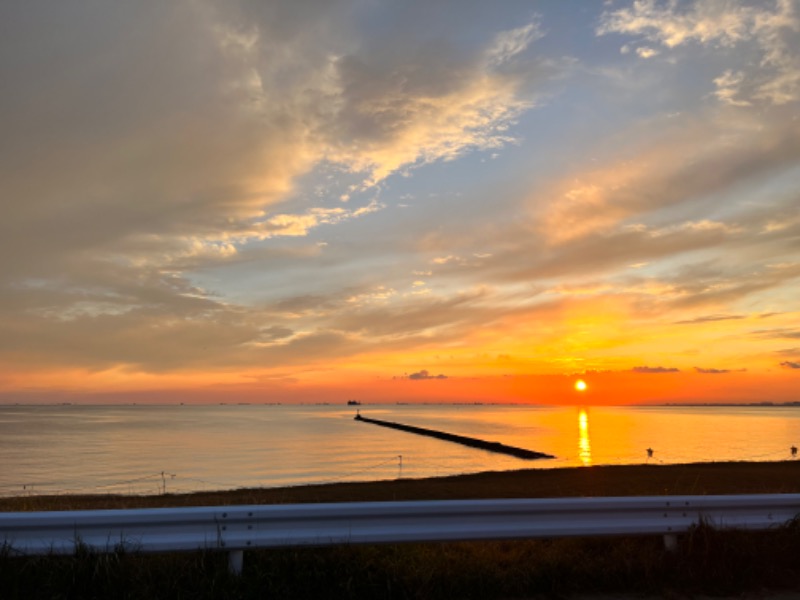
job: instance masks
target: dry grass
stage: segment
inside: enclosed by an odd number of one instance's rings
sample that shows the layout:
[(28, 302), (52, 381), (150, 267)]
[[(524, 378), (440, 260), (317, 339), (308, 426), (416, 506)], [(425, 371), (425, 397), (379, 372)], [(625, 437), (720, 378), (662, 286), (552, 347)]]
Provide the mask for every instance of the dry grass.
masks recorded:
[(286, 488), (268, 488), (146, 496), (100, 495), (33, 496), (0, 499), (0, 511), (75, 510), (81, 509), (262, 504), (367, 501), (594, 496), (621, 496), (705, 494), (772, 493), (800, 492), (800, 461), (754, 463), (741, 462), (670, 465), (605, 466), (580, 468), (538, 469), (502, 472), (492, 472), (437, 478), (299, 486)]

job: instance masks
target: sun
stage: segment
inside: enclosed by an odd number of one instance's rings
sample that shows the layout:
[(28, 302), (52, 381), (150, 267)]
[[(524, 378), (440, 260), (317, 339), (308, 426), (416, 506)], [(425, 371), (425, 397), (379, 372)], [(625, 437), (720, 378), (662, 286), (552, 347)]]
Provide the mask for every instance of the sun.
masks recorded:
[(575, 382), (574, 386), (576, 390), (582, 392), (586, 390), (587, 389), (587, 385), (585, 381), (581, 379), (580, 379)]

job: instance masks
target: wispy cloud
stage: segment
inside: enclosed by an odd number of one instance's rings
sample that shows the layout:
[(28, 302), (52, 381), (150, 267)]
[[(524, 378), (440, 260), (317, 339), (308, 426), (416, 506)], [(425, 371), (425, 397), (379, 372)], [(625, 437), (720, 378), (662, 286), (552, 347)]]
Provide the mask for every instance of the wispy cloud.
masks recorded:
[(689, 319), (674, 322), (677, 324), (696, 324), (712, 322), (735, 320), (745, 319), (745, 315), (705, 315)]
[(541, 27), (540, 18), (537, 19), (521, 27), (511, 30), (504, 31), (497, 34), (493, 42), (488, 48), (485, 53), (488, 63), (493, 66), (497, 66), (507, 62), (516, 56), (527, 50), (531, 43), (536, 40), (541, 38), (545, 35)]
[(515, 141), (507, 126), (525, 111), (535, 106), (535, 100), (522, 94), (523, 88), (537, 80), (545, 81), (557, 71), (554, 67), (531, 59), (533, 68), (522, 71), (504, 71), (500, 67), (527, 48), (539, 35), (536, 24), (532, 23), (524, 27), (500, 33), (482, 57), (467, 61), (445, 53), (428, 55), (422, 61), (415, 48), (407, 49), (414, 54), (351, 53), (337, 59), (335, 66), (336, 87), (333, 99), (336, 113), (328, 124), (326, 157), (354, 171), (367, 173), (366, 185), (374, 185), (402, 169), (443, 160), (450, 161), (470, 150), (498, 148)]
[(800, 330), (785, 328), (774, 328), (776, 329), (759, 330), (753, 331), (752, 335), (762, 338), (771, 339), (800, 339)]
[(637, 366), (632, 369), (632, 372), (636, 373), (645, 374), (651, 374), (672, 373), (679, 372), (680, 369), (672, 367), (664, 367), (660, 366), (656, 367), (644, 366)]
[[(613, 33), (642, 36), (651, 43), (657, 43), (667, 48), (676, 48), (693, 42), (710, 47), (717, 46), (727, 50), (751, 43), (757, 48), (760, 60), (746, 72), (728, 70), (714, 80), (717, 99), (734, 106), (751, 106), (751, 101), (762, 101), (778, 105), (797, 100), (800, 96), (800, 56), (797, 51), (797, 35), (800, 30), (800, 22), (796, 3), (792, 0), (782, 0), (753, 4), (736, 1), (704, 0), (682, 3), (653, 0), (635, 1), (632, 6), (605, 12), (596, 31), (600, 36)], [(649, 49), (639, 48), (636, 53), (643, 58), (649, 58)]]
[(800, 356), (800, 347), (796, 347), (794, 348), (789, 348), (776, 351), (776, 354), (787, 356)]
[(646, 47), (639, 47), (636, 49), (636, 53), (639, 57), (647, 59), (647, 58), (651, 58), (658, 55), (659, 53), (658, 51), (652, 48)]
[(726, 374), (732, 372), (731, 370), (727, 369), (705, 368), (698, 367), (694, 367), (695, 371), (702, 374)]

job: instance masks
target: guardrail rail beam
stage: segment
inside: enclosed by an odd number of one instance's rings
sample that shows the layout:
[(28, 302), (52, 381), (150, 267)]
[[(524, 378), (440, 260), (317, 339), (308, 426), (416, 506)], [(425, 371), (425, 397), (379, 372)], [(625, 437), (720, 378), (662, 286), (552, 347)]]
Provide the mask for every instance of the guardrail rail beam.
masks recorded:
[(704, 521), (718, 528), (765, 529), (779, 526), (800, 516), (800, 494), (762, 494), (754, 495), (616, 497), (377, 502), (104, 510), (0, 513), (0, 544), (20, 555), (70, 554), (80, 546), (104, 553), (122, 549), (139, 552), (190, 551), (213, 548), (229, 551), (230, 570), (241, 574), (245, 549), (314, 545), (421, 542), (628, 535), (662, 535), (667, 549), (677, 546), (677, 535)]

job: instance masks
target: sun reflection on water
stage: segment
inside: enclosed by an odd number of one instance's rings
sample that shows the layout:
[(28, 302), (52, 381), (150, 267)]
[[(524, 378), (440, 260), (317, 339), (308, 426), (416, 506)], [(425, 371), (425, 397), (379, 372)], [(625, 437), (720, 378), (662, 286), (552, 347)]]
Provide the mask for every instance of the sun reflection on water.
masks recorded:
[(581, 463), (585, 466), (590, 466), (592, 462), (591, 451), (591, 446), (589, 434), (588, 419), (588, 412), (584, 409), (580, 409), (578, 417), (579, 435), (578, 442), (579, 456)]

